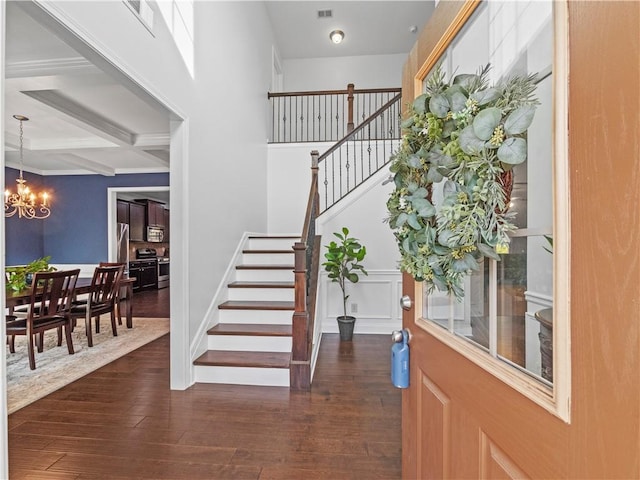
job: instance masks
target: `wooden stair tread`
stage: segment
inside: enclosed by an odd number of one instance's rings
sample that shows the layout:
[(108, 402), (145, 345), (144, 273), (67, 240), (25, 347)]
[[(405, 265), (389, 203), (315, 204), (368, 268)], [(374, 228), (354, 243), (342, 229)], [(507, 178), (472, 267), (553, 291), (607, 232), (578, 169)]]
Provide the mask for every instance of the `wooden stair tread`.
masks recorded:
[(218, 306), (219, 309), (257, 310), (289, 310), (293, 311), (295, 308), (294, 302), (290, 301), (234, 301), (230, 300), (223, 303)]
[(247, 249), (242, 251), (243, 254), (294, 254), (294, 252), (293, 248), (287, 250), (285, 249)]
[(290, 353), (284, 352), (261, 352), (239, 351), (223, 351), (209, 350), (195, 360), (193, 365), (220, 366), (237, 367), (272, 368), (289, 368), (290, 362)]
[(228, 283), (228, 288), (294, 288), (295, 286), (294, 282), (289, 282), (267, 281), (262, 282), (258, 281), (235, 281), (229, 284)]
[(298, 236), (276, 235), (252, 235), (247, 238), (252, 239), (299, 239), (302, 237)]
[(210, 335), (234, 335), (288, 337), (292, 335), (292, 325), (268, 324), (219, 324), (206, 331)]
[(293, 271), (295, 266), (291, 265), (256, 265), (244, 264), (242, 265), (237, 265), (235, 269), (244, 270), (289, 270)]

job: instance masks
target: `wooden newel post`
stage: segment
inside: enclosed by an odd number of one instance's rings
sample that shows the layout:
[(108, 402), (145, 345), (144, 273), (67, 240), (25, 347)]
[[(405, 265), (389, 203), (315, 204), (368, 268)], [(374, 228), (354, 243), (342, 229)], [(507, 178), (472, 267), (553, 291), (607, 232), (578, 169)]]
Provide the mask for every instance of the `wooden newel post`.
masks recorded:
[(353, 113), (354, 88), (354, 84), (350, 83), (347, 87), (348, 95), (347, 99), (348, 101), (348, 114), (347, 133), (351, 133), (354, 128)]
[(294, 302), (295, 308), (292, 321), (292, 349), (290, 365), (290, 387), (295, 390), (308, 390), (310, 385), (309, 343), (308, 340), (309, 314), (307, 310), (306, 292), (307, 288), (306, 269), (306, 246), (304, 242), (296, 242), (293, 247), (295, 256), (295, 264), (294, 268), (295, 282), (295, 298)]

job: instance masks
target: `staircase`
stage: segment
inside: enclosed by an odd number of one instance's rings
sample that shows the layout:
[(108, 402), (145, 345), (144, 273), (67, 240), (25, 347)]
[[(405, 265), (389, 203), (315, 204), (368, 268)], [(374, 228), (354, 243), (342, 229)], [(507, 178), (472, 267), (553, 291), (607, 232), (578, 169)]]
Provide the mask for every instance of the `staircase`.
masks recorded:
[(294, 309), (294, 253), (292, 246), (300, 238), (288, 236), (253, 236), (248, 238), (242, 253), (241, 260), (235, 269), (235, 279), (227, 285), (227, 300), (219, 305), (219, 323), (207, 331), (207, 351), (194, 361), (196, 382), (290, 387), (289, 371), (292, 343), (292, 316)]

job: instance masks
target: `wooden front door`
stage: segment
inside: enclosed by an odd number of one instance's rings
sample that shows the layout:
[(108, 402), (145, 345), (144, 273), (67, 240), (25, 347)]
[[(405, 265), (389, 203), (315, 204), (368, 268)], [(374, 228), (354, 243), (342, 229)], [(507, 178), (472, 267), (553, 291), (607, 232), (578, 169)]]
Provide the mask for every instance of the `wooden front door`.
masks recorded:
[[(413, 300), (413, 307), (404, 313), (402, 325), (410, 331), (410, 387), (403, 392), (403, 479), (515, 478), (640, 479), (640, 154), (640, 2), (613, 1), (589, 2), (554, 2), (553, 37), (554, 112), (553, 141), (554, 180), (553, 339), (554, 376), (552, 385), (532, 376), (451, 333), (428, 319), (422, 286), (405, 273), (402, 292)], [(420, 81), (425, 75), (425, 62), (435, 62), (472, 14), (476, 2), (439, 2), (433, 17), (423, 31), (406, 64), (403, 79), (404, 105), (418, 95)]]

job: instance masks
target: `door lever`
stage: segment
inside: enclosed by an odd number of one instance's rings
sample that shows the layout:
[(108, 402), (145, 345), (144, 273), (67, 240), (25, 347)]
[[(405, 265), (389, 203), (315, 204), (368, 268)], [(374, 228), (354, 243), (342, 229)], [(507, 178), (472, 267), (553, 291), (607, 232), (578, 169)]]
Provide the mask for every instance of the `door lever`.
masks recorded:
[(407, 311), (411, 309), (413, 304), (412, 299), (408, 295), (404, 295), (400, 300), (400, 306), (401, 306), (403, 310)]

